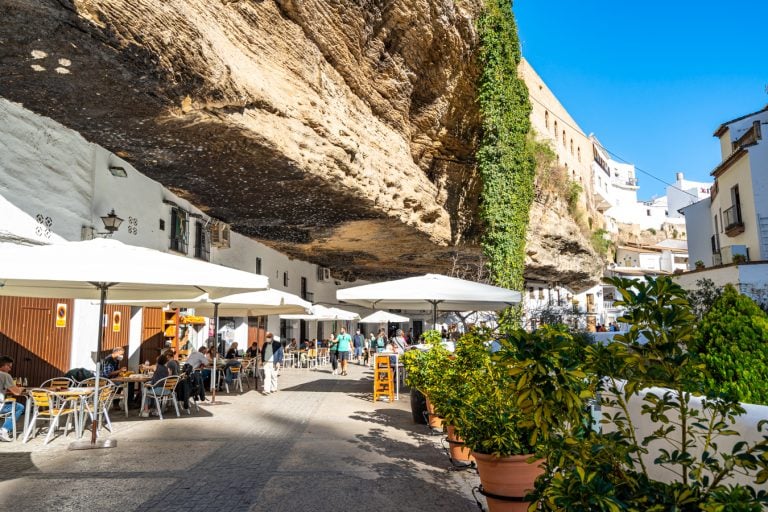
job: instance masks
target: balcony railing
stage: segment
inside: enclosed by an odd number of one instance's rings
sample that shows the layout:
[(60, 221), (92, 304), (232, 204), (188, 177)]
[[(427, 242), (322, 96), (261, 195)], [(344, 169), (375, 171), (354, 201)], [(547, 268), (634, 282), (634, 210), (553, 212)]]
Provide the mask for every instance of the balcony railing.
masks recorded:
[(303, 292), (302, 294), (301, 292), (302, 299), (309, 302), (314, 302), (314, 293), (312, 292)]
[(736, 204), (724, 211), (723, 216), (724, 230), (726, 234), (731, 237), (736, 236), (744, 232), (745, 228), (741, 216), (740, 204)]

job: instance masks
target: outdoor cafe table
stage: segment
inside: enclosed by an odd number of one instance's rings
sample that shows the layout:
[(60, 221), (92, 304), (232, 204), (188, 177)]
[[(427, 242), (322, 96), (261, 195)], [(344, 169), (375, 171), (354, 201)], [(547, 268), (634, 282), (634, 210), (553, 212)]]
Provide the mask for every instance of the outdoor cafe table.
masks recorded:
[(123, 389), (123, 399), (125, 414), (127, 418), (129, 414), (128, 407), (129, 398), (128, 395), (128, 383), (136, 383), (141, 387), (142, 397), (141, 404), (142, 402), (142, 410), (145, 403), (145, 396), (146, 390), (143, 384), (151, 380), (151, 375), (137, 374), (133, 374), (131, 375), (122, 377), (118, 377), (111, 379), (113, 383), (119, 384)]

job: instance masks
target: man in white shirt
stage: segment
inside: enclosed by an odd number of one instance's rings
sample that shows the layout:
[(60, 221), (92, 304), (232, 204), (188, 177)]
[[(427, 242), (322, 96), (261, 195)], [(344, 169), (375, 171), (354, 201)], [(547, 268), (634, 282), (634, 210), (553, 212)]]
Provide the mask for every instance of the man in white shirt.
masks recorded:
[(198, 352), (193, 352), (188, 358), (186, 362), (191, 365), (193, 370), (203, 367), (207, 366), (209, 363), (209, 361), (205, 354), (207, 353), (207, 349), (205, 346), (201, 346)]

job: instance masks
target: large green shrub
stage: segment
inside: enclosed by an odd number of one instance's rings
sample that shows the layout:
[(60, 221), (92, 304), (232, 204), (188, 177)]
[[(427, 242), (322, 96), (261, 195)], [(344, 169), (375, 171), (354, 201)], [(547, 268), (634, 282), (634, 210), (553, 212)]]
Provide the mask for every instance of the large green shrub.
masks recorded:
[(768, 405), (768, 316), (749, 297), (742, 295), (731, 285), (727, 285), (722, 294), (703, 317), (700, 323), (696, 340), (696, 350), (707, 371), (706, 387), (708, 391), (716, 393), (728, 393), (743, 402)]
[(481, 195), (480, 215), (484, 223), (483, 250), (493, 282), (500, 286), (519, 290), (523, 288), (524, 252), (530, 209), (533, 198), (535, 161), (526, 139), (530, 129), (530, 105), (527, 88), (517, 71), (521, 55), (511, 0), (485, 0), (485, 7), (478, 23), (480, 42), (479, 62), (482, 68), (478, 88), (478, 99), (482, 120), (482, 136), (477, 155), (478, 168), (483, 184)]
[[(565, 438), (552, 438), (548, 447), (547, 472), (536, 484), (536, 497), (544, 510), (584, 511), (695, 512), (760, 511), (766, 500), (765, 492), (752, 486), (724, 484), (729, 477), (750, 471), (759, 486), (768, 480), (768, 444), (764, 441), (754, 443), (736, 442), (732, 449), (719, 448), (725, 437), (737, 435), (733, 427), (737, 416), (745, 412), (739, 403), (726, 397), (703, 399), (697, 407), (692, 391), (700, 388), (702, 375), (692, 348), (694, 344), (694, 316), (683, 289), (667, 277), (642, 281), (611, 279), (623, 299), (617, 304), (628, 312), (619, 320), (630, 325), (629, 332), (607, 346), (595, 345), (588, 348), (588, 366), (595, 375), (602, 376), (603, 431), (577, 430)], [(655, 480), (649, 470), (648, 463), (667, 469), (671, 482)], [(652, 449), (658, 455), (650, 462), (646, 457)], [(640, 333), (647, 341), (640, 344)]]

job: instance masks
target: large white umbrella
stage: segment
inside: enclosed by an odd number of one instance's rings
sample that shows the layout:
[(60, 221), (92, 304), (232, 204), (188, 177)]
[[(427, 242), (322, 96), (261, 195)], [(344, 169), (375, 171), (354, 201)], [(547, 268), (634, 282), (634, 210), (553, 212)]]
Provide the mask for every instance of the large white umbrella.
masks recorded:
[(59, 243), (45, 246), (31, 247), (8, 244), (0, 247), (0, 294), (5, 295), (63, 298), (100, 299), (102, 288), (107, 287), (111, 299), (144, 300), (172, 297), (179, 299), (194, 298), (206, 293), (213, 299), (231, 294), (268, 288), (268, 279), (264, 276), (225, 267), (194, 259), (142, 247), (127, 245), (115, 240), (96, 239), (87, 241)]
[(316, 304), (312, 306), (310, 314), (297, 314), (280, 315), (280, 319), (301, 320), (329, 321), (336, 320), (343, 320), (350, 321), (359, 319), (361, 317), (356, 313), (333, 307), (328, 307)]
[[(0, 249), (0, 295), (87, 299), (100, 299), (99, 330), (97, 340), (96, 385), (94, 410), (98, 411), (100, 356), (104, 327), (104, 312), (108, 291), (112, 298), (132, 300), (168, 297), (193, 298), (205, 293), (214, 299), (225, 295), (268, 288), (268, 279), (264, 276), (228, 268), (189, 258), (169, 254), (146, 248), (127, 245), (114, 240), (96, 239), (87, 241), (59, 243), (45, 246), (23, 246), (4, 244)], [(91, 446), (95, 446), (96, 431), (93, 427)]]
[(409, 318), (384, 311), (377, 311), (372, 314), (365, 317), (360, 320), (359, 319), (359, 323), (373, 323), (377, 324), (386, 323), (398, 323), (407, 322), (410, 320)]
[(513, 290), (436, 274), (428, 274), (421, 276), (337, 290), (337, 299), (343, 302), (370, 308), (416, 310), (432, 309), (434, 324), (438, 311), (499, 310), (517, 304), (522, 300), (521, 293)]
[[(110, 303), (117, 303), (148, 307), (166, 307), (171, 309), (182, 308), (195, 308), (195, 314), (215, 319), (216, 331), (219, 333), (218, 316), (254, 316), (284, 314), (305, 314), (311, 311), (312, 304), (293, 294), (273, 289), (260, 291), (235, 294), (211, 300), (207, 295), (200, 296), (193, 300), (137, 301), (110, 301)], [(215, 400), (216, 383), (215, 378), (216, 371), (211, 374), (211, 388), (213, 400)], [(213, 364), (216, 369), (219, 347), (215, 347)]]
[(214, 318), (216, 313), (223, 316), (256, 316), (282, 314), (305, 314), (311, 311), (312, 304), (293, 294), (272, 289), (259, 291), (235, 294), (213, 299), (206, 295), (202, 295), (194, 299), (174, 299), (143, 301), (130, 301), (112, 300), (108, 302), (135, 306), (179, 308), (194, 308), (197, 315)]

